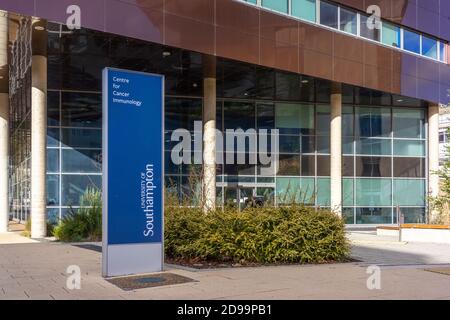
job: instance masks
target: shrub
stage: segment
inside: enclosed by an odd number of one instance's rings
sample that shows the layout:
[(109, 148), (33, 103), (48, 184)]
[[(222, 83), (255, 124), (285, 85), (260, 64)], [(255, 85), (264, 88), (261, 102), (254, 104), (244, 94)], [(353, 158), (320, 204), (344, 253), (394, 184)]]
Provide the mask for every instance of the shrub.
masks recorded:
[(194, 261), (207, 261), (245, 263), (320, 263), (345, 260), (349, 253), (349, 246), (345, 236), (344, 221), (328, 210), (317, 209), (296, 205), (277, 208), (272, 207), (254, 208), (249, 208), (241, 212), (230, 208), (205, 214), (199, 208), (171, 207), (166, 208), (165, 217), (165, 246), (166, 256), (170, 258)]
[(80, 208), (76, 209), (70, 208), (69, 212), (62, 220), (59, 225), (55, 227), (54, 236), (61, 241), (69, 242), (90, 241), (100, 241), (102, 234), (102, 220), (101, 213), (102, 209), (101, 194), (99, 190), (89, 187), (80, 199)]

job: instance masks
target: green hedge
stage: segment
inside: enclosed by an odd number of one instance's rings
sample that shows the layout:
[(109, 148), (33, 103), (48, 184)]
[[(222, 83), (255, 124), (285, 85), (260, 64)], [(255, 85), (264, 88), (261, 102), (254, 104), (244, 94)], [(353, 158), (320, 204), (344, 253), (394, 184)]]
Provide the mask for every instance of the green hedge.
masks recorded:
[(166, 257), (191, 261), (204, 261), (250, 263), (320, 263), (346, 260), (349, 253), (349, 246), (345, 236), (344, 222), (330, 211), (298, 206), (274, 208), (249, 208), (242, 212), (230, 209), (210, 213), (206, 215), (199, 209), (195, 208), (174, 207), (166, 208), (165, 217), (165, 245)]

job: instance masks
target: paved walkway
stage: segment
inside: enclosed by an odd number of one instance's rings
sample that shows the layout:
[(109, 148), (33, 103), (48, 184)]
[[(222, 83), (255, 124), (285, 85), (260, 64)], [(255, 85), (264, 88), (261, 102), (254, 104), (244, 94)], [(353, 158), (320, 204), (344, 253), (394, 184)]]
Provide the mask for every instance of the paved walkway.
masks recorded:
[[(363, 262), (340, 264), (246, 268), (203, 270), (188, 270), (167, 266), (167, 271), (194, 279), (197, 282), (129, 291), (124, 291), (104, 280), (101, 276), (101, 254), (97, 251), (72, 245), (48, 242), (20, 244), (0, 244), (0, 299), (399, 299), (450, 299), (450, 276), (426, 271), (425, 265), (446, 263), (450, 267), (450, 246), (398, 243), (392, 238), (378, 239), (371, 233), (352, 233), (348, 235), (353, 242), (353, 255)], [(371, 290), (367, 289), (367, 265), (373, 263), (381, 264), (381, 290)], [(69, 265), (78, 265), (82, 272), (81, 290), (69, 290), (66, 285), (67, 277), (66, 270)]]

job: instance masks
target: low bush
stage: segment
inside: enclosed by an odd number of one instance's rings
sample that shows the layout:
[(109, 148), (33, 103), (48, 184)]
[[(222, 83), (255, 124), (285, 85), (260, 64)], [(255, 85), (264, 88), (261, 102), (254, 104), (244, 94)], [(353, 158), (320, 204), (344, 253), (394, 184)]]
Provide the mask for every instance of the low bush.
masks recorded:
[(76, 209), (71, 208), (66, 216), (62, 220), (59, 225), (54, 228), (54, 236), (59, 240), (66, 242), (95, 241), (100, 241), (102, 236), (102, 211), (101, 194), (99, 190), (91, 188), (84, 193), (80, 200), (80, 208)]
[(165, 251), (168, 258), (192, 261), (207, 261), (241, 263), (321, 263), (346, 260), (349, 253), (349, 246), (345, 236), (344, 221), (329, 210), (316, 209), (297, 205), (277, 208), (272, 207), (248, 208), (242, 212), (229, 208), (205, 214), (199, 208), (171, 207), (166, 208), (165, 215)]

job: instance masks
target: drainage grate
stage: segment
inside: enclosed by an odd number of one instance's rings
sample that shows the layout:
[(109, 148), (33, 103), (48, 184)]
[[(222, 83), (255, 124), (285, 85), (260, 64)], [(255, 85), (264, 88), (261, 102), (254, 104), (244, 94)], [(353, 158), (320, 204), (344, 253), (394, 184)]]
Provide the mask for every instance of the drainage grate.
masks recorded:
[(155, 287), (194, 282), (195, 280), (186, 277), (171, 273), (162, 273), (158, 274), (136, 276), (118, 277), (106, 279), (109, 282), (115, 285), (123, 290), (128, 291), (139, 289)]

